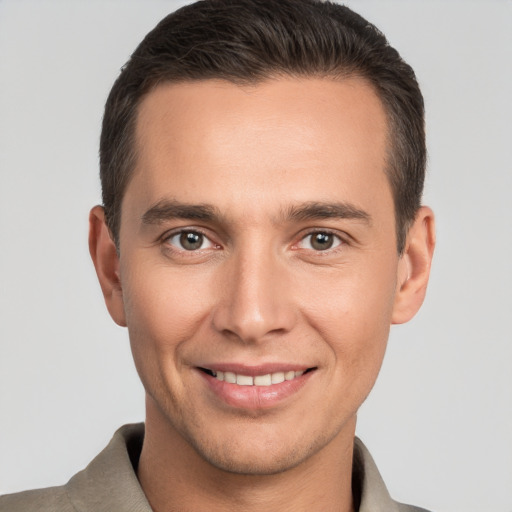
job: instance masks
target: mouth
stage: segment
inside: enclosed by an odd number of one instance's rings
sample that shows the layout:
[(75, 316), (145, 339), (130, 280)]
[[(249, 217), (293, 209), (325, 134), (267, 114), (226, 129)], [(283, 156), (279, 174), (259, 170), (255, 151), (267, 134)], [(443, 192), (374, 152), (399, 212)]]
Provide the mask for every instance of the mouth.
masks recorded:
[(299, 396), (303, 388), (310, 388), (309, 382), (316, 381), (313, 375), (317, 373), (318, 367), (309, 367), (284, 363), (272, 363), (255, 366), (249, 366), (231, 363), (222, 363), (213, 367), (197, 366), (196, 368), (210, 392), (204, 396), (215, 397), (228, 406), (239, 411), (254, 411), (274, 410), (292, 402), (294, 396)]
[(306, 370), (296, 370), (280, 371), (258, 375), (246, 375), (229, 371), (215, 370), (201, 367), (198, 369), (219, 381), (240, 386), (245, 386), (266, 387), (282, 383), (286, 381), (292, 381), (316, 369), (315, 367), (304, 369)]

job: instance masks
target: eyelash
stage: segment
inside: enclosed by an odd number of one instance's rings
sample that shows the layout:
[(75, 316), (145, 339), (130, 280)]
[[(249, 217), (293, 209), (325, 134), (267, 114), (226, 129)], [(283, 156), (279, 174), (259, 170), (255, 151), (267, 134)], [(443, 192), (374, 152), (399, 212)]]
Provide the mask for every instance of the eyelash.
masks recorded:
[(320, 234), (327, 235), (331, 236), (338, 240), (338, 244), (334, 247), (322, 250), (306, 249), (311, 251), (320, 256), (328, 254), (332, 254), (337, 252), (343, 248), (347, 243), (346, 239), (344, 238), (338, 233), (328, 229), (315, 229), (304, 234), (297, 243), (294, 244), (292, 248), (296, 250), (301, 250), (297, 246), (304, 241), (309, 237)]
[[(160, 238), (160, 242), (166, 251), (177, 253), (181, 256), (188, 257), (196, 257), (200, 254), (204, 254), (203, 251), (213, 248), (217, 250), (221, 248), (221, 245), (214, 242), (208, 234), (201, 229), (197, 228), (182, 228), (166, 233)], [(319, 256), (336, 253), (344, 248), (348, 243), (346, 237), (342, 237), (339, 233), (328, 229), (314, 229), (303, 234), (298, 241), (292, 245), (292, 250), (302, 250), (298, 246), (309, 237), (320, 234), (328, 235), (337, 239), (338, 243), (335, 247), (322, 250), (304, 249), (313, 253)], [(209, 241), (212, 246), (206, 249), (188, 250), (184, 248), (179, 248), (169, 242), (174, 238), (186, 233), (197, 234)]]
[(202, 230), (198, 228), (182, 228), (166, 233), (161, 237), (160, 242), (166, 251), (177, 253), (181, 256), (189, 257), (193, 257), (203, 253), (207, 249), (188, 250), (184, 248), (180, 248), (172, 244), (171, 241), (174, 237), (180, 236), (187, 233), (200, 235), (211, 244), (214, 249), (219, 249), (221, 246), (212, 241), (210, 236)]

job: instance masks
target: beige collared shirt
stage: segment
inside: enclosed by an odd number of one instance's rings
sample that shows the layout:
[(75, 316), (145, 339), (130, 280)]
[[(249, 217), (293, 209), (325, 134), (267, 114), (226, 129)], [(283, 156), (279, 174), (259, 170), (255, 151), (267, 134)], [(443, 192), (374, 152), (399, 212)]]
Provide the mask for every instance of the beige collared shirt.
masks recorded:
[[(141, 449), (144, 432), (144, 424), (135, 424), (122, 426), (114, 435), (110, 443), (84, 470), (78, 473), (64, 486), (21, 492), (0, 497), (0, 512), (153, 512), (138, 481), (134, 468), (137, 464)], [(361, 441), (356, 438), (354, 454), (353, 485), (356, 501), (360, 500), (359, 512), (427, 512), (423, 509), (397, 503), (390, 496), (371, 456)]]

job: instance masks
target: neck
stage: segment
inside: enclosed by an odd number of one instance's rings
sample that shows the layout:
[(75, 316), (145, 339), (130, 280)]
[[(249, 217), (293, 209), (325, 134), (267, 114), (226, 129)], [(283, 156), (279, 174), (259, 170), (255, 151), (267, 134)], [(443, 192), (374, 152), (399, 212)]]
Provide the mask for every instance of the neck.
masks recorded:
[(352, 425), (347, 426), (348, 435), (343, 432), (328, 443), (319, 451), (297, 466), (276, 474), (264, 475), (236, 474), (220, 469), (203, 459), (189, 443), (159, 414), (148, 407), (144, 442), (138, 466), (138, 478), (154, 512), (194, 512), (206, 510), (210, 512), (224, 512), (228, 510), (237, 510), (245, 512), (260, 512), (264, 510), (323, 512), (327, 511), (354, 512), (351, 484), (352, 474), (353, 440), (355, 428), (355, 417)]

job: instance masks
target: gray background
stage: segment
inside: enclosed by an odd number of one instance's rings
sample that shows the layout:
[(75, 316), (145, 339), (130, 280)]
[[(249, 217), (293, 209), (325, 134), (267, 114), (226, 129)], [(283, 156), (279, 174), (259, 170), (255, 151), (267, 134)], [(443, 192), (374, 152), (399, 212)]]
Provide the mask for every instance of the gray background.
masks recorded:
[[(453, 1), (387, 1), (354, 0), (347, 3), (380, 27), (416, 71), (426, 99), (430, 158), (425, 200), (437, 212), (438, 244), (428, 297), (420, 314), (409, 325), (393, 327), (386, 361), (376, 388), (360, 412), (358, 432), (371, 450), (394, 498), (442, 512), (512, 511), (512, 99), (512, 2), (507, 0)], [(125, 330), (114, 325), (107, 314), (86, 248), (88, 208), (100, 201), (97, 150), (103, 103), (117, 72), (144, 34), (179, 2), (159, 0), (113, 1), (0, 0), (0, 493), (63, 483), (102, 448), (119, 424), (143, 419), (143, 393), (132, 364)]]

